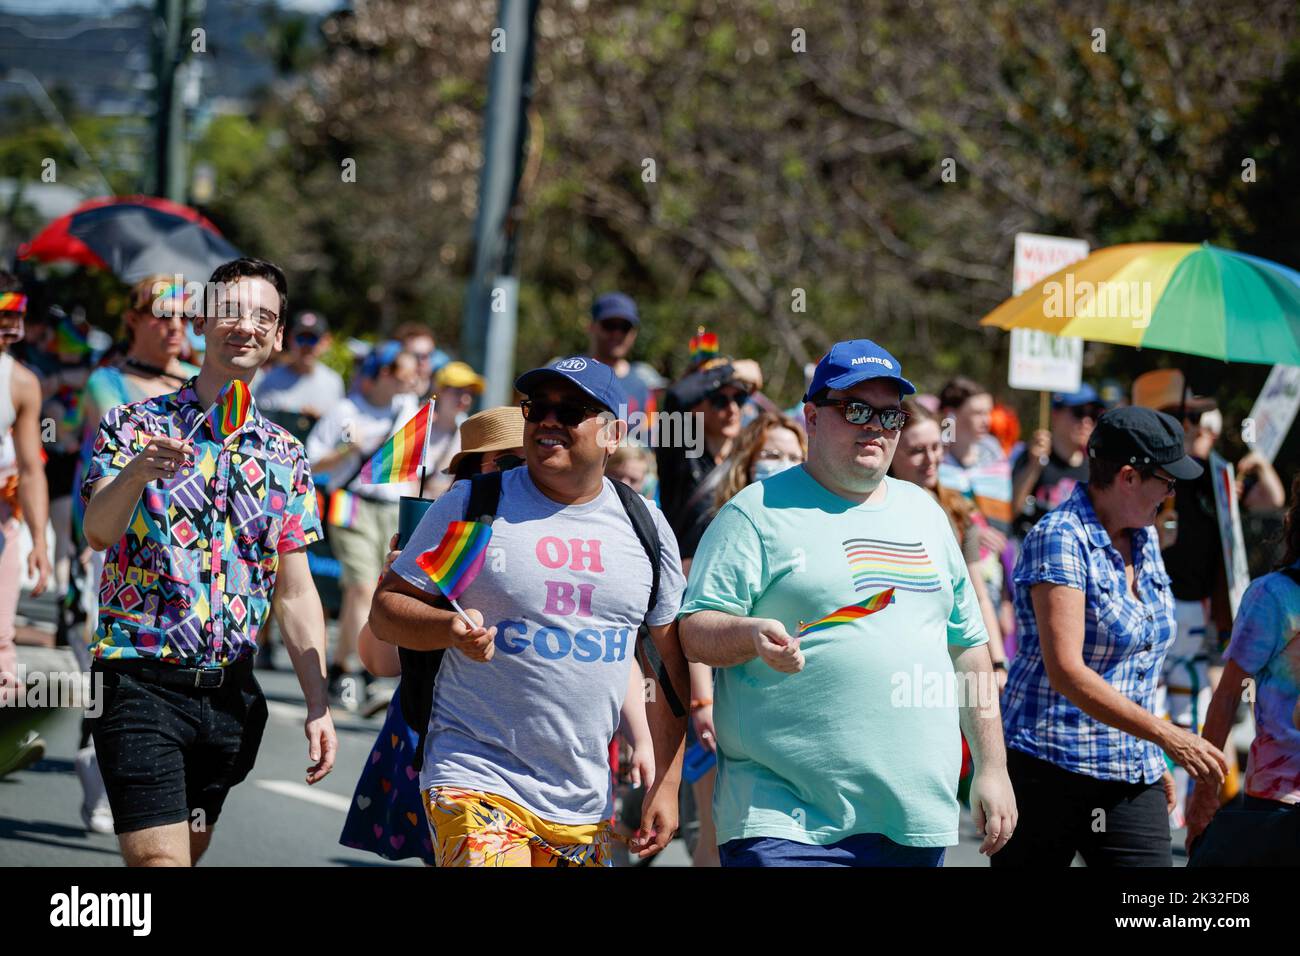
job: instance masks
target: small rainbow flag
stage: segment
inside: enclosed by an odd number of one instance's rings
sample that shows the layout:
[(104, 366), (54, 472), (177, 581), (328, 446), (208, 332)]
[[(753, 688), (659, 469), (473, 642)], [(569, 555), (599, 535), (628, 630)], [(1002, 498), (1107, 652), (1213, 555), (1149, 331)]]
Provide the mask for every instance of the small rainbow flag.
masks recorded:
[(805, 624), (801, 620), (796, 636), (800, 637), (837, 625), (851, 622), (880, 611), (894, 600), (894, 588), (889, 588), (860, 603), (841, 608), (818, 620)]
[(76, 361), (88, 355), (92, 350), (88, 340), (71, 320), (65, 317), (57, 326), (55, 332), (55, 352), (63, 361)]
[(20, 312), (25, 313), (27, 309), (28, 298), (25, 294), (14, 292), (8, 292), (6, 293), (0, 293), (0, 312)]
[(693, 362), (710, 358), (717, 355), (719, 351), (718, 336), (714, 333), (706, 332), (704, 326), (699, 326), (696, 335), (689, 340), (689, 360)]
[(220, 393), (211, 419), (215, 435), (223, 442), (244, 426), (249, 416), (252, 404), (252, 398), (247, 384), (241, 380), (230, 380)]
[(420, 554), (416, 560), (417, 565), (438, 587), (449, 600), (454, 601), (478, 575), (482, 568), (491, 536), (491, 526), (479, 521), (452, 521), (437, 548)]
[(424, 458), (431, 404), (426, 402), (422, 409), (415, 415), (382, 446), (363, 467), (357, 478), (363, 483), (380, 484), (411, 481), (416, 479)]

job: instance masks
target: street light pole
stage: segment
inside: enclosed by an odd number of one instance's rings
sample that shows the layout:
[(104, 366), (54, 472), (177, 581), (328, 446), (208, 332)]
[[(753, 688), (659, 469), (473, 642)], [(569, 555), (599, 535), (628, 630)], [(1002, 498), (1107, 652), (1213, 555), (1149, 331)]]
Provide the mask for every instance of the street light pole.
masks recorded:
[(177, 202), (184, 202), (186, 198), (185, 116), (183, 99), (177, 87), (178, 71), (188, 51), (183, 42), (187, 11), (187, 0), (156, 0), (156, 14), (154, 18), (156, 93), (154, 168), (154, 193)]
[(526, 111), (531, 98), (535, 18), (540, 0), (501, 0), (497, 30), (493, 33), (478, 214), (475, 230), (475, 269), (466, 295), (460, 349), (465, 360), (483, 373), (488, 385), (481, 400), (483, 408), (507, 404), (512, 393), (518, 290), (514, 259), (517, 190), (524, 162), (528, 132)]

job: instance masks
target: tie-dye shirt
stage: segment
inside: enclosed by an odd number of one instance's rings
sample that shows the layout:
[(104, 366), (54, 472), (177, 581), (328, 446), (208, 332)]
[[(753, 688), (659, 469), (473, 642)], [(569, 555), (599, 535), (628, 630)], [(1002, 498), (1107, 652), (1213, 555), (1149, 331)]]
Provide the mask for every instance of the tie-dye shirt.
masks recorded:
[(1246, 776), (1246, 792), (1251, 796), (1289, 803), (1300, 803), (1300, 731), (1292, 721), (1300, 692), (1300, 586), (1278, 571), (1254, 580), (1243, 597), (1225, 658), (1232, 660), (1254, 678), (1254, 715), (1256, 734), (1250, 750)]
[[(108, 549), (99, 591), (100, 617), (90, 653), (96, 658), (151, 658), (192, 666), (224, 666), (254, 654), (258, 633), (269, 612), (279, 555), (305, 547), (321, 537), (315, 490), (303, 447), (288, 432), (263, 418), (254, 404), (244, 427), (222, 444), (206, 419), (194, 436), (195, 464), (180, 469), (173, 479), (151, 481), (142, 494), (123, 538)], [(191, 379), (180, 391), (111, 409), (101, 421), (81, 494), (84, 504), (99, 479), (116, 476), (155, 434), (183, 438), (206, 416)]]

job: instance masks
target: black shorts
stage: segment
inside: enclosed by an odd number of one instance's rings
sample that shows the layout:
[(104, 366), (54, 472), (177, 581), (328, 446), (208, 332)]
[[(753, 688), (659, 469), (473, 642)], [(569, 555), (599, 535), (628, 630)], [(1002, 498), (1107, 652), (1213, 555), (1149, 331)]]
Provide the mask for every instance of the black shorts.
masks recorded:
[(196, 827), (215, 824), (230, 789), (244, 779), (252, 769), (267, 719), (267, 704), (250, 666), (236, 665), (220, 689), (204, 690), (164, 686), (123, 671), (106, 669), (95, 663), (92, 672), (103, 677), (103, 712), (89, 723), (113, 816), (115, 833), (121, 834), (185, 821)]

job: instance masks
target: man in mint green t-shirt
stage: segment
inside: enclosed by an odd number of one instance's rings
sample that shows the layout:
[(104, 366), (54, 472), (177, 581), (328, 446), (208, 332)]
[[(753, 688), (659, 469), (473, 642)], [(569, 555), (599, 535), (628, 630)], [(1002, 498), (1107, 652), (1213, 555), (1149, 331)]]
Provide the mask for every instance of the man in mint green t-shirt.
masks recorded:
[[(906, 418), (898, 403), (915, 390), (891, 355), (869, 339), (837, 343), (819, 364), (804, 402), (809, 434), (808, 462), (744, 489), (719, 512), (700, 542), (681, 612), (681, 642), (689, 659), (717, 667), (714, 711), (719, 757), (714, 812), (722, 865), (941, 865), (946, 846), (957, 843), (962, 731), (976, 763), (970, 803), (987, 855), (1002, 849), (1016, 825), (1015, 801), (1006, 771), (997, 693), (982, 617), (952, 527), (940, 506), (918, 486), (885, 477)], [(800, 636), (800, 624), (832, 619)]]

